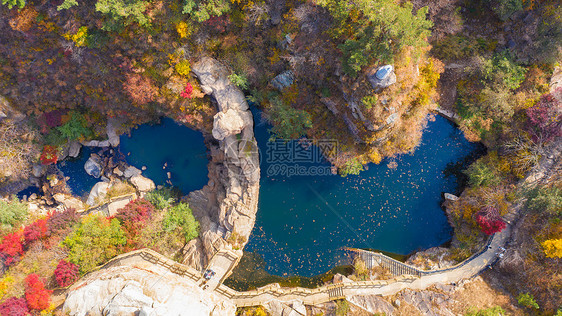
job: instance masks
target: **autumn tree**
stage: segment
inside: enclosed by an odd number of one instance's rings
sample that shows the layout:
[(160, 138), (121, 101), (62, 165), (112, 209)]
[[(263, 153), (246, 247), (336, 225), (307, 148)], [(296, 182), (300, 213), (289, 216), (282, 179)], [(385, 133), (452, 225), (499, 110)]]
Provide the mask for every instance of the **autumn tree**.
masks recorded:
[(543, 246), (546, 257), (551, 258), (562, 258), (562, 239), (551, 239), (544, 241), (541, 245)]
[(183, 8), (182, 13), (190, 16), (194, 20), (198, 22), (203, 22), (208, 20), (214, 16), (219, 17), (224, 14), (230, 10), (230, 1), (226, 0), (184, 0)]
[(12, 297), (7, 299), (2, 303), (0, 305), (0, 315), (19, 316), (24, 316), (29, 315), (29, 309), (26, 302), (25, 298), (20, 298)]
[(79, 277), (79, 267), (75, 264), (72, 263), (65, 260), (60, 260), (54, 272), (55, 277), (56, 281), (59, 286), (64, 287), (68, 286), (75, 282)]
[(109, 219), (102, 216), (92, 214), (84, 217), (76, 229), (63, 241), (63, 245), (68, 249), (68, 260), (73, 263), (79, 266), (82, 273), (89, 271), (98, 265), (117, 255), (120, 251), (120, 247), (126, 243), (126, 239), (118, 219)]
[(318, 0), (318, 4), (326, 8), (334, 18), (336, 23), (333, 29), (334, 36), (344, 42), (339, 46), (343, 53), (343, 64), (345, 72), (354, 76), (365, 66), (375, 61), (386, 63), (392, 62), (395, 55), (404, 47), (409, 46), (419, 53), (421, 48), (428, 46), (427, 38), (430, 34), (432, 22), (426, 19), (428, 7), (423, 7), (413, 14), (413, 6), (411, 2), (405, 2), (401, 4), (391, 0), (379, 0), (373, 1), (361, 0), (352, 2), (345, 0)]
[(50, 296), (52, 291), (46, 289), (43, 282), (37, 274), (29, 274), (25, 280), (26, 284), (25, 295), (28, 307), (33, 310), (37, 310), (39, 311), (44, 310), (48, 308), (50, 303)]

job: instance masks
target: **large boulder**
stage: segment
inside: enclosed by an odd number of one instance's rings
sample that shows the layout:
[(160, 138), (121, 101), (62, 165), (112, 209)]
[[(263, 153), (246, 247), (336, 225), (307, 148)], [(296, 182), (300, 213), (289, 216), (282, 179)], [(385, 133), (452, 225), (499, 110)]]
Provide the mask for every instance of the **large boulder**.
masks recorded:
[(80, 142), (76, 141), (72, 141), (69, 146), (68, 156), (74, 158), (78, 157), (82, 146)]
[(387, 65), (371, 70), (367, 75), (367, 77), (375, 91), (379, 91), (383, 89), (388, 87), (396, 82), (396, 76), (392, 65)]
[(147, 192), (155, 189), (156, 188), (154, 183), (152, 180), (142, 176), (143, 175), (138, 175), (134, 176), (129, 179), (132, 184), (136, 187), (138, 191), (143, 192)]
[(294, 83), (294, 75), (292, 71), (288, 70), (276, 76), (271, 82), (272, 86), (278, 90), (281, 91)]
[(214, 117), (214, 121), (212, 133), (213, 137), (218, 140), (222, 140), (229, 136), (235, 135), (241, 133), (244, 128), (250, 124), (252, 119), (250, 114), (246, 111), (238, 111), (233, 109), (229, 109), (225, 112), (221, 112), (217, 113)]
[(88, 205), (92, 206), (96, 205), (102, 201), (106, 196), (110, 186), (110, 183), (106, 182), (99, 182), (94, 185), (94, 186), (90, 192), (86, 202)]
[(53, 195), (54, 200), (63, 205), (67, 208), (71, 208), (74, 209), (79, 212), (85, 209), (84, 205), (81, 200), (78, 199), (72, 196), (61, 193), (56, 193), (58, 194)]
[(100, 160), (97, 156), (92, 155), (86, 162), (84, 166), (86, 173), (96, 178), (100, 178), (102, 172), (102, 168)]
[(133, 166), (128, 166), (123, 173), (123, 176), (128, 179), (134, 176), (140, 175), (141, 174), (141, 170)]

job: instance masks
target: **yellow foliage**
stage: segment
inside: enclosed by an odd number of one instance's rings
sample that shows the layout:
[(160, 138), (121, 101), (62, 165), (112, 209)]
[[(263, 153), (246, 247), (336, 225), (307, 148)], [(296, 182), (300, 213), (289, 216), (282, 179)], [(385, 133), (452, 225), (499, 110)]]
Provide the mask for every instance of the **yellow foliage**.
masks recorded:
[(368, 157), (370, 161), (376, 164), (378, 164), (381, 162), (382, 158), (379, 152), (375, 147), (371, 148), (368, 154)]
[(0, 299), (6, 295), (8, 289), (11, 287), (15, 280), (14, 279), (11, 275), (7, 275), (0, 279)]
[(176, 30), (180, 38), (185, 38), (190, 35), (191, 35), (191, 31), (187, 23), (183, 21), (180, 21), (176, 26)]
[(88, 30), (88, 26), (83, 26), (81, 27), (80, 27), (76, 34), (72, 34), (68, 33), (63, 35), (65, 39), (73, 41), (77, 47), (82, 47), (87, 45)]
[(562, 258), (562, 239), (550, 239), (543, 242), (542, 245), (543, 246), (546, 257), (551, 258)]
[(182, 76), (186, 77), (189, 75), (191, 68), (190, 70), (190, 65), (189, 61), (185, 60), (181, 60), (183, 61), (178, 62), (174, 67), (177, 73)]

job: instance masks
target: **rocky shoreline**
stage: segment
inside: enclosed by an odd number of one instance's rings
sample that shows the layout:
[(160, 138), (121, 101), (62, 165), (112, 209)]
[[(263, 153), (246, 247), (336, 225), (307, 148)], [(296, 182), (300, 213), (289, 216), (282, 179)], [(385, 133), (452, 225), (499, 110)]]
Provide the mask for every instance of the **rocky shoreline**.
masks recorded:
[(190, 242), (184, 249), (184, 263), (200, 270), (206, 266), (213, 255), (220, 249), (231, 249), (241, 258), (242, 249), (247, 242), (254, 225), (257, 209), (260, 171), (257, 144), (254, 137), (252, 114), (241, 90), (229, 81), (227, 68), (212, 58), (204, 58), (192, 66), (192, 70), (200, 80), (203, 92), (212, 96), (217, 104), (218, 112), (214, 117), (212, 137), (206, 136), (206, 142), (211, 154), (211, 160), (209, 164), (209, 182), (203, 189), (190, 193), (187, 198), (195, 217), (199, 220), (201, 229), (200, 237)]

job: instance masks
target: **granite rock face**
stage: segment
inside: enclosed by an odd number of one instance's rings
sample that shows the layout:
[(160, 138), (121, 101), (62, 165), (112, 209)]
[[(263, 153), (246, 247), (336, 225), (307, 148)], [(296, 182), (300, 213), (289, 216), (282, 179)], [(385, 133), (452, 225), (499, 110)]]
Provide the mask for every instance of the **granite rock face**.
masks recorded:
[(209, 183), (203, 189), (190, 193), (187, 199), (195, 216), (199, 220), (201, 229), (200, 237), (191, 243), (184, 249), (185, 263), (197, 269), (203, 268), (218, 249), (224, 248), (232, 250), (234, 245), (225, 241), (231, 236), (236, 236), (236, 253), (242, 255), (242, 248), (246, 244), (255, 222), (259, 189), (259, 159), (256, 142), (254, 137), (252, 116), (243, 92), (228, 80), (229, 71), (213, 58), (203, 58), (192, 66), (192, 70), (201, 82), (202, 91), (213, 96), (216, 101), (218, 113), (214, 117), (213, 139), (207, 137), (206, 142), (210, 150), (212, 159), (209, 164)]
[(63, 313), (78, 316), (89, 315), (93, 316), (102, 315), (150, 315), (158, 316), (163, 315), (216, 316), (235, 315), (236, 309), (234, 303), (210, 291), (205, 291), (193, 281), (170, 272), (163, 267), (146, 262), (139, 261), (132, 266), (114, 266), (91, 273), (72, 286), (69, 290), (63, 308)]

